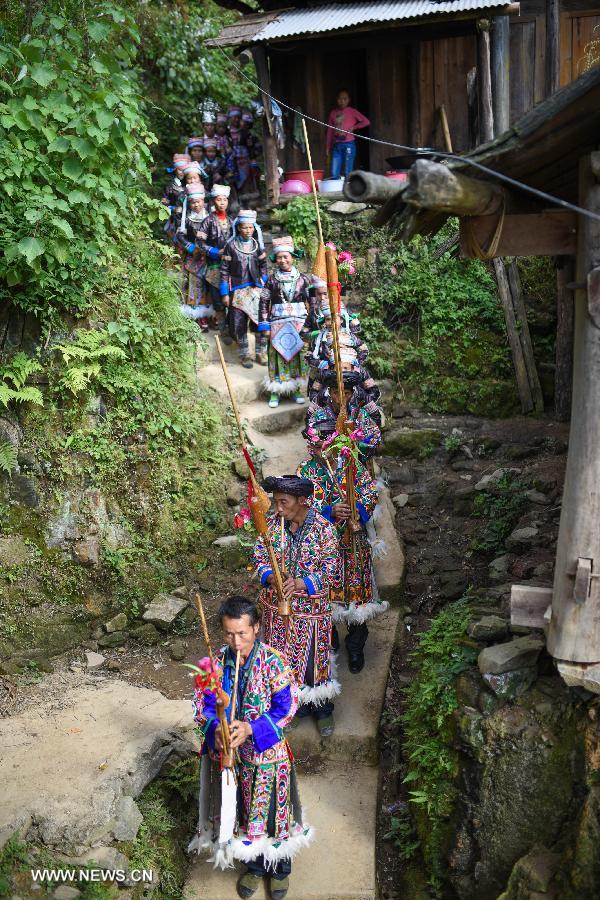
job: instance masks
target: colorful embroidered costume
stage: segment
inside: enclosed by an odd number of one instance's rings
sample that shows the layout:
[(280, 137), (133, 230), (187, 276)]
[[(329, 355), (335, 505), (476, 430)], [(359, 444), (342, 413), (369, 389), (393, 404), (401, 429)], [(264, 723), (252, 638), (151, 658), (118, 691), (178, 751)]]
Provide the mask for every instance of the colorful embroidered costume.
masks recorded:
[[(251, 724), (252, 734), (239, 748), (237, 815), (238, 831), (225, 845), (219, 845), (220, 783), (219, 757), (215, 747), (215, 734), (218, 724), (215, 693), (196, 690), (193, 703), (194, 715), (202, 741), (202, 755), (198, 832), (187, 849), (199, 851), (210, 847), (214, 864), (226, 869), (237, 859), (247, 863), (262, 856), (266, 865), (272, 867), (282, 860), (290, 860), (313, 839), (313, 829), (303, 822), (293, 759), (283, 730), (293, 718), (298, 704), (298, 689), (291, 670), (282, 655), (262, 641), (257, 640), (248, 658), (239, 671), (236, 718)], [(234, 682), (235, 656), (229, 648), (222, 648), (215, 658), (222, 676), (222, 688), (231, 698)]]
[[(248, 333), (249, 321), (256, 325), (259, 320), (259, 303), (260, 293), (267, 279), (266, 254), (262, 245), (261, 233), (256, 228), (256, 213), (251, 210), (241, 210), (234, 224), (235, 236), (227, 241), (221, 258), (220, 273), (220, 296), (230, 296), (229, 315), (230, 336), (238, 342), (241, 361), (249, 360)], [(238, 225), (251, 222), (254, 226), (254, 236), (247, 240), (242, 240), (237, 231)]]
[[(198, 242), (206, 258), (205, 279), (208, 293), (213, 307), (218, 314), (224, 328), (226, 324), (226, 319), (224, 315), (224, 308), (220, 292), (220, 275), (221, 253), (227, 242), (233, 235), (233, 224), (231, 218), (225, 213), (213, 212), (204, 219), (198, 234)], [(221, 196), (229, 197), (229, 187), (220, 186), (214, 190), (219, 192)]]
[[(283, 396), (305, 391), (307, 382), (304, 355), (304, 344), (300, 334), (303, 330), (309, 309), (308, 289), (310, 280), (308, 276), (299, 272), (293, 265), (289, 272), (278, 268), (268, 278), (260, 298), (260, 328), (269, 324), (268, 372), (262, 385), (268, 393)], [(280, 252), (295, 253), (291, 238), (273, 239), (273, 256)]]
[[(331, 651), (332, 612), (329, 591), (341, 588), (341, 561), (338, 538), (334, 527), (311, 507), (303, 524), (293, 534), (288, 523), (285, 524), (285, 570), (295, 578), (302, 578), (305, 584), (305, 591), (295, 593), (292, 602), (293, 613), (288, 625), (278, 613), (277, 597), (266, 581), (272, 572), (267, 551), (260, 537), (255, 545), (253, 563), (263, 588), (260, 598), (263, 614), (263, 632), (265, 641), (281, 651), (289, 661), (300, 689), (300, 704), (322, 704), (340, 693), (341, 688), (332, 668)], [(278, 522), (272, 521), (271, 529), (273, 545), (278, 559), (282, 559), (281, 532)]]
[[(348, 405), (348, 417), (356, 429), (360, 429), (364, 435), (359, 444), (360, 458), (362, 462), (375, 455), (381, 442), (381, 430), (365, 407), (356, 405), (353, 397)], [(329, 419), (336, 419), (338, 412), (334, 407), (328, 389), (324, 389), (310, 405), (307, 412), (306, 419), (307, 427), (313, 426), (318, 422)]]
[(366, 526), (372, 516), (378, 501), (377, 486), (367, 470), (361, 463), (356, 464), (355, 487), (357, 511), (362, 529), (354, 534), (354, 553), (352, 549), (351, 533), (345, 522), (336, 523), (333, 514), (334, 506), (346, 500), (346, 468), (338, 461), (332, 460), (329, 467), (322, 457), (311, 456), (299, 465), (297, 472), (298, 476), (310, 479), (314, 485), (313, 505), (323, 517), (334, 524), (339, 535), (343, 567), (343, 584), (338, 588), (332, 587), (331, 596), (334, 621), (344, 621), (350, 624), (360, 624), (384, 612), (389, 604), (374, 597), (373, 583), (372, 551), (367, 535)]

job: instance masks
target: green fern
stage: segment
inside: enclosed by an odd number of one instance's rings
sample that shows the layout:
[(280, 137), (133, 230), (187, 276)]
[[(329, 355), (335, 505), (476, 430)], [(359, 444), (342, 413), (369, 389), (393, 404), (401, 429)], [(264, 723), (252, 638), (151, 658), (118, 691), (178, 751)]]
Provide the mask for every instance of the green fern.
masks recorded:
[(0, 441), (0, 471), (10, 474), (15, 468), (17, 464), (17, 449), (13, 444), (8, 441)]
[(43, 406), (43, 397), (41, 392), (38, 388), (31, 386), (26, 386), (26, 380), (34, 373), (41, 369), (40, 363), (23, 352), (18, 352), (6, 365), (0, 368), (0, 405), (6, 407), (12, 402), (18, 403), (31, 402)]
[(63, 361), (66, 365), (66, 369), (60, 383), (75, 395), (87, 389), (93, 381), (100, 378), (102, 371), (102, 363), (112, 359), (124, 359), (127, 355), (124, 349), (111, 343), (111, 336), (106, 329), (99, 330), (87, 330), (78, 332), (72, 341), (57, 345), (55, 349), (61, 354)]

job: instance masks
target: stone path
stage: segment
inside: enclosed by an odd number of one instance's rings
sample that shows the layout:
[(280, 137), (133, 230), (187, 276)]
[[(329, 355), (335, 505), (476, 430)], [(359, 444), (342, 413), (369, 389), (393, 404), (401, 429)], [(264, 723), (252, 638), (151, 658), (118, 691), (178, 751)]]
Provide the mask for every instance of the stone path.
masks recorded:
[[(339, 678), (343, 688), (335, 709), (336, 730), (332, 738), (321, 744), (313, 720), (304, 720), (290, 735), (290, 742), (298, 764), (301, 795), (306, 818), (316, 828), (317, 836), (313, 846), (299, 854), (295, 863), (288, 897), (292, 900), (368, 900), (377, 896), (375, 865), (375, 835), (378, 780), (378, 757), (377, 736), (398, 616), (398, 609), (391, 607), (387, 614), (369, 624), (370, 634), (366, 650), (366, 666), (358, 676), (349, 673), (344, 649), (338, 655)], [(265, 454), (264, 474), (281, 474), (293, 472), (305, 453), (305, 444), (300, 433), (306, 408), (284, 400), (276, 410), (269, 409), (259, 387), (266, 369), (257, 365), (251, 370), (241, 369), (234, 348), (227, 347), (225, 354), (249, 440)], [(397, 598), (404, 571), (404, 553), (395, 531), (393, 509), (385, 488), (381, 495), (382, 514), (377, 527), (388, 548), (387, 556), (376, 563), (376, 575), (382, 597)], [(192, 866), (184, 890), (187, 900), (229, 900), (236, 897), (234, 873), (213, 869), (201, 858)], [(226, 399), (226, 388), (211, 335), (199, 377)]]
[(74, 853), (84, 852), (85, 847), (111, 844), (114, 835), (126, 840), (135, 836), (141, 817), (133, 800), (156, 776), (167, 759), (179, 750), (189, 754), (190, 748), (183, 736), (186, 730), (191, 731), (189, 700), (169, 700), (160, 693), (99, 674), (60, 673), (44, 680), (43, 702), (32, 704), (16, 715), (0, 720), (0, 781), (3, 795), (0, 807), (0, 845), (17, 829), (27, 830), (29, 837)]
[[(170, 700), (158, 691), (140, 687), (102, 673), (70, 671), (48, 676), (39, 692), (16, 713), (0, 722), (2, 802), (0, 806), (0, 847), (14, 830), (21, 828), (28, 836), (76, 856), (92, 845), (95, 860), (107, 859), (109, 868), (116, 863), (112, 841), (133, 839), (142, 817), (134, 801), (170, 756), (190, 753), (191, 718), (190, 700)], [(375, 861), (375, 830), (378, 774), (377, 734), (398, 614), (392, 609), (371, 625), (366, 668), (356, 677), (348, 672), (344, 651), (339, 656), (339, 675), (344, 691), (336, 703), (336, 733), (324, 747), (312, 722), (307, 720), (296, 729), (291, 741), (299, 766), (306, 817), (318, 830), (317, 842), (297, 859), (290, 899), (376, 898)], [(306, 450), (300, 432), (306, 408), (284, 400), (278, 409), (269, 409), (259, 391), (265, 368), (241, 369), (232, 348), (225, 348), (250, 442), (265, 452), (264, 473), (293, 472)], [(392, 506), (387, 491), (383, 491), (378, 531), (389, 547), (388, 555), (375, 566), (381, 593), (391, 599), (398, 593), (404, 571), (404, 555), (394, 529)], [(188, 900), (235, 898), (235, 879), (231, 873), (215, 872), (202, 860), (193, 864), (184, 892)], [(199, 378), (225, 398), (225, 388), (213, 338), (199, 362)]]

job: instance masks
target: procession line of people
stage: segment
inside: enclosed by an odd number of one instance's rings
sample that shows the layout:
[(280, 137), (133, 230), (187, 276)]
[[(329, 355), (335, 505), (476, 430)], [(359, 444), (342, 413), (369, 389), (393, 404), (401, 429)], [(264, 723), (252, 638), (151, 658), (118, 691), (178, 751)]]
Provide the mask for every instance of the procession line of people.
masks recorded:
[(247, 331), (256, 330), (256, 361), (269, 367), (263, 382), (270, 406), (286, 397), (308, 403), (303, 432), (307, 451), (294, 473), (266, 478), (261, 488), (272, 497), (267, 533), (257, 538), (250, 564), (259, 583), (257, 600), (234, 596), (223, 601), (219, 612), (225, 643), (216, 662), (221, 687), (229, 702), (226, 712), (231, 748), (239, 753), (234, 799), (227, 801), (228, 789), (223, 787), (223, 723), (219, 721), (215, 696), (200, 679), (194, 695), (194, 715), (202, 742), (199, 825), (190, 849), (209, 851), (214, 864), (225, 868), (240, 860), (247, 867), (236, 883), (239, 897), (251, 898), (266, 878), (273, 900), (282, 900), (287, 894), (294, 856), (314, 839), (314, 831), (301, 811), (295, 763), (287, 738), (302, 718), (313, 717), (321, 741), (327, 741), (335, 731), (334, 702), (342, 692), (336, 662), (342, 628), (349, 672), (355, 677), (364, 670), (368, 623), (389, 607), (379, 596), (373, 568), (374, 551), (386, 551), (376, 533), (378, 486), (373, 475), (373, 460), (381, 441), (380, 390), (366, 367), (369, 348), (360, 335), (360, 321), (340, 300), (333, 320), (327, 282), (321, 273), (306, 274), (297, 270), (298, 253), (289, 235), (275, 239), (269, 256), (252, 210), (239, 213), (227, 238), (211, 212), (198, 232), (207, 268), (219, 258), (219, 298), (224, 307), (217, 308), (216, 275), (210, 283), (220, 330), (238, 343), (241, 366), (251, 365)]

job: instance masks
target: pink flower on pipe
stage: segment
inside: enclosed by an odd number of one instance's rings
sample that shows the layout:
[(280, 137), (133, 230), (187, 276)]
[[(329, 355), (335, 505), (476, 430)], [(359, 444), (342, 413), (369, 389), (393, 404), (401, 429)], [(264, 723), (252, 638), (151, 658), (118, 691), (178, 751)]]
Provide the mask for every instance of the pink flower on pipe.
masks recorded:
[(350, 251), (342, 251), (339, 253), (338, 260), (340, 262), (351, 262), (354, 258)]
[(336, 245), (332, 242), (327, 242), (325, 246), (328, 248), (329, 248), (335, 252), (337, 252), (337, 250)]
[(318, 432), (311, 426), (309, 426), (307, 430), (308, 437), (311, 442), (313, 443), (318, 442), (319, 438)]
[(349, 435), (350, 439), (354, 441), (360, 441), (365, 437), (364, 432), (361, 428), (357, 428)]
[(340, 455), (345, 458), (349, 458), (351, 454), (350, 448), (343, 446), (340, 451)]

